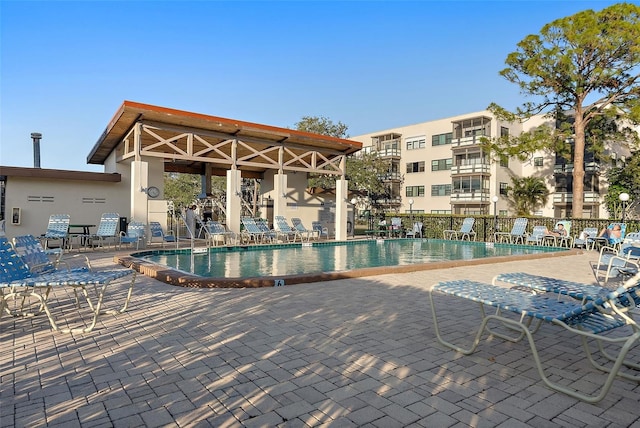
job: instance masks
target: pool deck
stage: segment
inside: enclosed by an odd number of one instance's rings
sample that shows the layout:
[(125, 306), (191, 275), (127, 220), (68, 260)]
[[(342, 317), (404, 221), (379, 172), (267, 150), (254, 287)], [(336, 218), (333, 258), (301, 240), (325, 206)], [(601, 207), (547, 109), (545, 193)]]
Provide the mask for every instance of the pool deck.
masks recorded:
[[(521, 271), (588, 283), (594, 282), (588, 262), (597, 259), (596, 251), (573, 255), (336, 280), (318, 283), (254, 289), (204, 289), (177, 287), (140, 275), (127, 313), (101, 316), (93, 333), (71, 335), (52, 332), (45, 316), (0, 319), (0, 426), (211, 427), (584, 427), (640, 427), (640, 384), (617, 379), (608, 395), (599, 404), (587, 404), (546, 388), (539, 377), (525, 343), (509, 343), (493, 338), (484, 341), (475, 353), (467, 357), (442, 347), (435, 338), (427, 292), (437, 281), (466, 278), (488, 282), (498, 273)], [(550, 326), (544, 326), (537, 334), (543, 360), (557, 369), (553, 378), (567, 377), (589, 392), (603, 377), (583, 360), (578, 339)], [(445, 332), (461, 337), (478, 324), (477, 306), (462, 302), (445, 316)], [(50, 301), (55, 316), (63, 312), (70, 322), (78, 321), (71, 304), (71, 295), (57, 291)], [(114, 252), (87, 252), (96, 267), (113, 266)], [(123, 298), (127, 284), (114, 284), (105, 304), (110, 308)], [(631, 354), (637, 361), (640, 350), (634, 349)]]

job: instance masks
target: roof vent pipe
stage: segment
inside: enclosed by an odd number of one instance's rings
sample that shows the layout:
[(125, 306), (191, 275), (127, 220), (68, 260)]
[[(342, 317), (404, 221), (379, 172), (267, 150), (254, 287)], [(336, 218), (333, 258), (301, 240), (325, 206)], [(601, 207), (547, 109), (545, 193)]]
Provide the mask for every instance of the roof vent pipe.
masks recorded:
[(31, 135), (32, 140), (33, 138), (34, 156), (34, 168), (39, 168), (41, 167), (40, 160), (40, 139), (42, 138), (42, 134), (40, 133), (35, 132), (31, 133)]

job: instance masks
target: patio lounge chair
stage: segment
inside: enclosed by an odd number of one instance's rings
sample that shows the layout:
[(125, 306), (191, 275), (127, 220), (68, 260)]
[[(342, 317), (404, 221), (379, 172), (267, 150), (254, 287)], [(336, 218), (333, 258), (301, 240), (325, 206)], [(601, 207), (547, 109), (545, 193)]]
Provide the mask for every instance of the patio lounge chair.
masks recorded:
[(280, 238), (284, 238), (287, 242), (295, 242), (298, 237), (302, 243), (302, 234), (297, 230), (292, 228), (288, 223), (284, 216), (275, 216), (274, 219), (275, 227), (275, 231), (277, 236), (276, 239)]
[[(20, 297), (24, 299), (33, 298), (37, 299), (48, 318), (53, 330), (65, 333), (83, 332), (90, 332), (95, 326), (98, 318), (102, 311), (102, 305), (107, 285), (116, 280), (132, 274), (133, 276), (124, 305), (121, 309), (107, 312), (111, 313), (120, 313), (126, 311), (131, 296), (136, 274), (133, 269), (120, 269), (97, 271), (82, 270), (78, 271), (57, 270), (41, 274), (33, 274), (10, 244), (6, 237), (0, 237), (0, 313), (9, 312), (8, 301)], [(86, 299), (91, 311), (91, 320), (86, 326), (78, 328), (59, 328), (49, 309), (48, 300), (52, 289), (61, 287), (72, 287), (75, 291), (80, 290)], [(90, 298), (87, 290), (87, 286), (93, 286), (97, 294), (95, 302)], [(18, 316), (22, 313), (13, 313)]]
[(423, 226), (423, 222), (414, 222), (411, 230), (407, 230), (405, 234), (405, 235), (408, 239), (410, 237), (415, 238), (419, 236), (421, 239), (423, 236), (422, 230)]
[(392, 237), (402, 237), (403, 229), (402, 224), (402, 220), (398, 217), (392, 217), (390, 226), (389, 231), (389, 236)]
[(451, 240), (456, 239), (465, 240), (465, 238), (471, 241), (471, 239), (476, 240), (476, 232), (473, 230), (475, 222), (475, 218), (468, 217), (463, 220), (460, 230), (443, 230), (443, 238)]
[(595, 243), (594, 239), (599, 233), (598, 229), (594, 227), (588, 227), (583, 229), (583, 231), (573, 239), (573, 247), (582, 247), (588, 250), (593, 248)]
[(494, 236), (495, 242), (503, 242), (516, 243), (520, 242), (524, 244), (526, 236), (526, 230), (528, 222), (528, 218), (516, 218), (513, 226), (511, 232), (495, 232)]
[(54, 214), (49, 217), (49, 219), (46, 232), (41, 236), (41, 240), (44, 242), (43, 247), (48, 250), (50, 241), (60, 241), (60, 248), (64, 248), (68, 246), (70, 215), (66, 214)]
[(301, 237), (306, 237), (307, 241), (310, 241), (311, 237), (315, 234), (314, 230), (310, 230), (305, 227), (300, 218), (292, 218), (291, 221), (294, 228), (300, 233)]
[(546, 236), (547, 228), (546, 226), (538, 226), (533, 227), (532, 233), (526, 237), (526, 244), (542, 245)]
[(120, 215), (117, 213), (103, 213), (97, 228), (96, 233), (88, 236), (88, 240), (94, 248), (107, 248), (104, 246), (112, 241), (115, 248), (118, 235), (118, 230)]
[(205, 228), (207, 229), (209, 238), (208, 239), (208, 244), (215, 246), (220, 242), (224, 245), (229, 244), (233, 237), (233, 232), (227, 230), (222, 224), (217, 221), (213, 220), (206, 221)]
[(590, 262), (590, 266), (596, 280), (599, 284), (606, 285), (610, 279), (614, 278), (627, 277), (632, 276), (638, 273), (640, 264), (640, 247), (636, 247), (629, 245), (625, 245), (619, 249), (612, 247), (605, 246), (601, 247), (598, 260), (594, 262)]
[(132, 221), (128, 224), (126, 232), (122, 231), (120, 232), (118, 246), (120, 250), (123, 244), (130, 244), (132, 247), (134, 243), (137, 251), (140, 247), (140, 243), (144, 243), (145, 234), (146, 230), (146, 226), (143, 222)]
[[(550, 388), (586, 402), (593, 403), (601, 401), (607, 394), (614, 380), (618, 376), (635, 381), (640, 381), (640, 377), (628, 373), (626, 369), (639, 370), (640, 365), (625, 359), (628, 351), (640, 341), (640, 329), (635, 321), (629, 314), (629, 310), (635, 306), (640, 276), (631, 279), (618, 289), (604, 294), (591, 295), (582, 302), (575, 300), (562, 300), (554, 295), (539, 295), (521, 289), (505, 288), (468, 280), (460, 280), (437, 283), (429, 293), (435, 331), (438, 341), (445, 346), (458, 352), (468, 355), (475, 351), (485, 330), (494, 336), (515, 342), (526, 338), (535, 364), (544, 383)], [(530, 325), (535, 320), (564, 328), (581, 339), (587, 358), (594, 367), (609, 373), (599, 391), (589, 394), (551, 380), (545, 372), (536, 344)], [(434, 295), (446, 295), (480, 304), (480, 324), (470, 347), (464, 348), (447, 341), (443, 338), (440, 330)], [(604, 366), (593, 360), (587, 339), (596, 340), (601, 350), (603, 344), (612, 344), (620, 346), (618, 355), (613, 358), (613, 365)], [(611, 336), (604, 333), (627, 326), (632, 330), (629, 334)], [(506, 327), (509, 334), (493, 331), (488, 324)], [(485, 307), (494, 307), (496, 312), (486, 316)], [(447, 302), (447, 313), (450, 313), (451, 302)], [(513, 332), (520, 332), (515, 337)], [(620, 370), (624, 364), (625, 370)], [(517, 317), (509, 316), (514, 313)]]
[(626, 223), (611, 223), (607, 228), (608, 231), (612, 230), (615, 226), (620, 226), (620, 237), (615, 237), (610, 235), (606, 236), (598, 236), (594, 237), (594, 245), (597, 247), (607, 246), (616, 248), (620, 248), (621, 245), (624, 240), (626, 231)]
[[(22, 260), (28, 267), (31, 273), (36, 274), (40, 274), (54, 271), (59, 269), (61, 264), (67, 270), (71, 270), (70, 259), (63, 260), (63, 251), (59, 248), (45, 250), (39, 241), (32, 235), (15, 236), (12, 241), (12, 245), (15, 251)], [(91, 267), (88, 259), (86, 257), (84, 262), (79, 262), (76, 270), (89, 270)]]
[(160, 239), (162, 244), (163, 249), (165, 243), (176, 243), (177, 241), (175, 236), (171, 233), (165, 233), (160, 222), (154, 221), (149, 222), (150, 232), (150, 238), (149, 242), (150, 244), (154, 242), (154, 239)]
[(312, 223), (312, 227), (313, 231), (317, 234), (318, 241), (319, 240), (323, 237), (327, 238), (328, 240), (329, 236), (328, 228), (323, 226), (321, 222), (317, 221), (313, 221)]

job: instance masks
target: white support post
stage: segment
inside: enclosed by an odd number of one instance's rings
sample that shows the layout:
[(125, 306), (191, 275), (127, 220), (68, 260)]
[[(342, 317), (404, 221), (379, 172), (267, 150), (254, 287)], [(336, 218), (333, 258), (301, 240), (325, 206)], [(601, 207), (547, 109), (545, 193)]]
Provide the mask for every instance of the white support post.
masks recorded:
[(226, 227), (231, 231), (237, 234), (240, 234), (241, 228), (241, 182), (241, 174), (240, 170), (227, 170), (227, 177), (226, 202)]
[(148, 223), (148, 197), (146, 191), (148, 184), (148, 162), (142, 161), (132, 161), (131, 166), (131, 191), (130, 216), (129, 220), (134, 219), (139, 222)]
[(288, 179), (287, 175), (282, 173), (274, 174), (274, 216), (286, 216), (287, 201), (288, 183)]
[(336, 206), (335, 229), (335, 240), (347, 240), (347, 211), (348, 181), (343, 179), (338, 179), (336, 182)]

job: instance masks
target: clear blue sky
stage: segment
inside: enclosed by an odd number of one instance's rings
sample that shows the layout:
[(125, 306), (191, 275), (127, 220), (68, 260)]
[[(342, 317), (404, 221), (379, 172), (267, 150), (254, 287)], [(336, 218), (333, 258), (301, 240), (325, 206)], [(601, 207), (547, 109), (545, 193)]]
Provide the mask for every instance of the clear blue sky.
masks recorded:
[(127, 100), (282, 127), (291, 127), (304, 116), (322, 116), (347, 124), (351, 136), (485, 109), (493, 101), (511, 109), (524, 101), (517, 88), (498, 75), (506, 57), (526, 35), (538, 33), (542, 25), (585, 9), (599, 10), (616, 2), (604, 1), (352, 1), (348, 2), (202, 1), (73, 1), (0, 1), (0, 165), (33, 167), (33, 147), (30, 132), (42, 132), (41, 167), (102, 172), (102, 166), (87, 165), (85, 159), (121, 103)]

